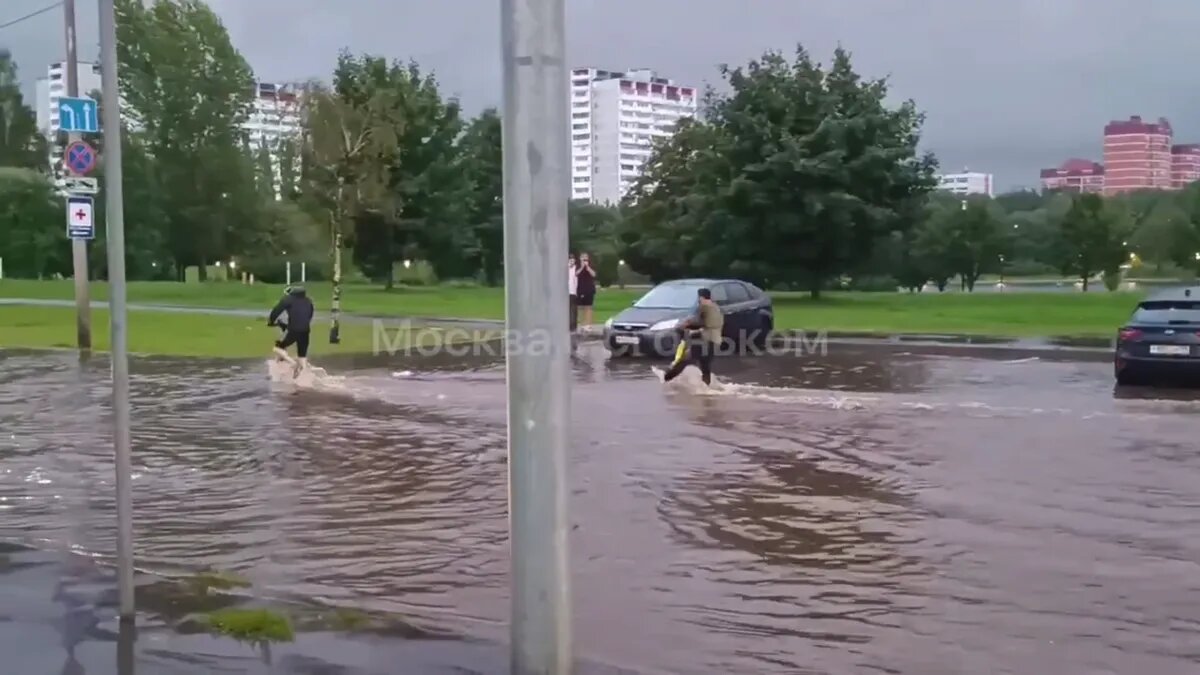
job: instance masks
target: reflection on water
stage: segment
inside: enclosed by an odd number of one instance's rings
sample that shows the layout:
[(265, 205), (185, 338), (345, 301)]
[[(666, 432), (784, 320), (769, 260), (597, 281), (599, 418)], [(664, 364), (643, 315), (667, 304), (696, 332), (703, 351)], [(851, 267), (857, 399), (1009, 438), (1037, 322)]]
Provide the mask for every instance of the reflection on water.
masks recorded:
[[(613, 662), (677, 673), (893, 672), (898, 673), (1193, 673), (1200, 669), (1200, 564), (1200, 457), (1196, 453), (1196, 394), (1117, 398), (1107, 364), (1030, 359), (976, 360), (833, 346), (829, 357), (719, 360), (715, 369), (725, 389), (710, 397), (659, 385), (643, 360), (613, 361), (587, 348), (574, 363), (571, 509), (577, 640), (582, 653)], [(265, 363), (133, 362), (136, 552), (140, 565), (166, 574), (209, 565), (241, 572), (264, 593), (400, 613), (428, 627), (498, 640), (506, 637), (508, 579), (505, 390), (502, 359), (415, 358), (322, 365), (343, 378), (339, 391), (282, 390), (267, 380)], [(69, 546), (105, 558), (115, 549), (106, 362), (80, 363), (68, 355), (0, 354), (0, 536), (52, 548)]]

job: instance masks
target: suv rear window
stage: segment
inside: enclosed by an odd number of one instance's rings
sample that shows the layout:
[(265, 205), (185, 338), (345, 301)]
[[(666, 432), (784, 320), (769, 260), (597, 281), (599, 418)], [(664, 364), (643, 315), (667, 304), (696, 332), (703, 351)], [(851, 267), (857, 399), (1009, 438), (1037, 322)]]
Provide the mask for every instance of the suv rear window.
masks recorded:
[(1140, 303), (1132, 318), (1134, 322), (1159, 324), (1178, 323), (1200, 323), (1200, 301), (1148, 301)]

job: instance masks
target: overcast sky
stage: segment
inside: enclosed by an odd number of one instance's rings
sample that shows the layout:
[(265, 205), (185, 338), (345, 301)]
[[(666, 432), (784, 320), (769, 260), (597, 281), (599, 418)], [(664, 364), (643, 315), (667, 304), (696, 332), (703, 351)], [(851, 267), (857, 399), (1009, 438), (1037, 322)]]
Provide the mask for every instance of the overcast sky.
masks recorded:
[[(717, 63), (742, 63), (769, 48), (791, 50), (798, 41), (825, 61), (839, 42), (853, 52), (858, 69), (867, 76), (891, 76), (893, 96), (914, 99), (928, 116), (924, 143), (940, 157), (944, 170), (992, 171), (1001, 188), (1037, 184), (1037, 170), (1075, 155), (1100, 160), (1100, 138), (1105, 121), (1134, 114), (1171, 119), (1179, 142), (1200, 142), (1200, 91), (1195, 64), (1200, 63), (1200, 2), (1187, 0), (866, 0), (568, 0), (568, 55), (572, 64), (617, 69), (646, 66), (683, 83), (700, 85), (715, 78)], [(339, 48), (419, 61), (436, 71), (447, 92), (458, 95), (469, 112), (500, 103), (498, 0), (209, 0), (260, 79), (286, 81), (328, 76)], [(10, 48), (30, 83), (63, 53), (61, 11), (53, 11), (0, 31), (0, 45)], [(96, 0), (78, 0), (80, 58), (96, 58)], [(49, 0), (0, 0), (0, 24), (49, 4)]]

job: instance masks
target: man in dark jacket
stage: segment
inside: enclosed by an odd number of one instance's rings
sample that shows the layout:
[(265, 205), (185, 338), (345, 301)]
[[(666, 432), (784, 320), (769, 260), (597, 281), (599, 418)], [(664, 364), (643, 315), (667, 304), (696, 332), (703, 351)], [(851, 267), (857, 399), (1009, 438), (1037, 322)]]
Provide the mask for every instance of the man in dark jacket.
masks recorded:
[[(307, 296), (304, 287), (290, 287), (285, 294), (271, 311), (267, 321), (269, 326), (279, 325), (284, 331), (283, 339), (275, 342), (276, 348), (286, 353), (287, 347), (296, 344), (298, 360), (296, 367), (296, 375), (307, 363), (307, 356), (311, 324), (315, 311), (313, 304)], [(284, 311), (288, 314), (286, 322), (279, 320)]]

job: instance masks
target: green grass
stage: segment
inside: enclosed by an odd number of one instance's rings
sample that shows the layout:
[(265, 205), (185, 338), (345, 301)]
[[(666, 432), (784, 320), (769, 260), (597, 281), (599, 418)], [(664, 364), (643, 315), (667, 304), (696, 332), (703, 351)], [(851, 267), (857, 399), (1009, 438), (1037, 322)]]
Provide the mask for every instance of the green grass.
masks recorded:
[(1110, 336), (1129, 315), (1142, 295), (1137, 293), (1053, 293), (1049, 292), (1009, 293), (986, 293), (908, 294), (862, 293), (833, 294), (818, 301), (791, 294), (775, 294), (776, 328), (816, 331), (898, 334), (955, 334), (1009, 337)]
[(294, 640), (294, 631), (290, 622), (284, 614), (264, 609), (242, 609), (232, 608), (210, 612), (200, 617), (201, 623), (214, 633), (232, 638), (241, 642), (257, 644), (277, 642), (290, 642)]
[[(362, 285), (344, 285), (341, 308), (346, 313), (403, 317), (446, 317), (502, 320), (504, 316), (504, 292), (502, 288), (437, 286), (433, 287), (399, 287), (389, 292), (380, 286)], [(129, 282), (127, 290), (128, 303), (235, 309), (260, 308), (264, 316), (281, 296), (284, 287), (280, 285), (244, 285), (240, 283), (218, 282), (189, 284), (166, 282)], [(0, 280), (0, 298), (71, 300), (74, 296), (73, 281), (55, 281)], [(626, 306), (645, 291), (613, 290), (599, 292), (595, 310), (597, 317), (606, 317)], [(333, 291), (329, 283), (311, 283), (304, 285), (319, 311), (328, 311)], [(91, 300), (104, 301), (108, 299), (108, 283), (94, 282), (90, 286)]]
[[(802, 293), (773, 292), (777, 329), (846, 332), (995, 335), (999, 337), (1108, 336), (1127, 318), (1141, 293), (1013, 292), (1001, 293), (831, 293), (815, 302)], [(134, 352), (191, 355), (262, 355), (275, 334), (259, 320), (221, 317), (180, 316), (141, 311), (131, 312), (130, 345)], [(404, 317), (440, 317), (504, 319), (504, 289), (461, 287), (398, 288), (390, 292), (376, 286), (354, 285), (344, 288), (343, 309), (349, 313)], [(278, 298), (283, 287), (217, 282), (202, 284), (130, 282), (127, 299), (132, 303), (224, 308), (261, 308), (264, 314)], [(70, 346), (75, 340), (70, 308), (0, 308), (0, 346)], [(70, 300), (74, 295), (71, 281), (26, 281), (0, 280), (0, 297)], [(370, 351), (370, 326), (343, 324), (343, 346), (329, 347), (322, 332), (314, 344), (314, 354)], [(644, 290), (603, 289), (597, 296), (594, 321), (601, 322), (633, 302)], [(328, 284), (307, 285), (319, 309), (327, 309), (331, 290)], [(107, 317), (96, 311), (97, 343), (107, 343)], [(92, 283), (93, 300), (107, 299), (107, 284)]]
[[(130, 311), (127, 336), (130, 353), (180, 356), (237, 358), (266, 357), (281, 333), (278, 329), (268, 327), (264, 321), (246, 317), (146, 311)], [(0, 306), (0, 348), (74, 348), (76, 344), (75, 312), (73, 307)], [(341, 342), (337, 345), (328, 344), (328, 329), (320, 325), (313, 333), (309, 356), (318, 363), (328, 354), (371, 354), (376, 346), (371, 323), (343, 323), (340, 332)], [(416, 332), (388, 327), (387, 339), (391, 345), (399, 346), (436, 343), (442, 333), (433, 329)], [(94, 309), (92, 313), (93, 347), (96, 351), (108, 351), (110, 346), (109, 315), (107, 310)]]

